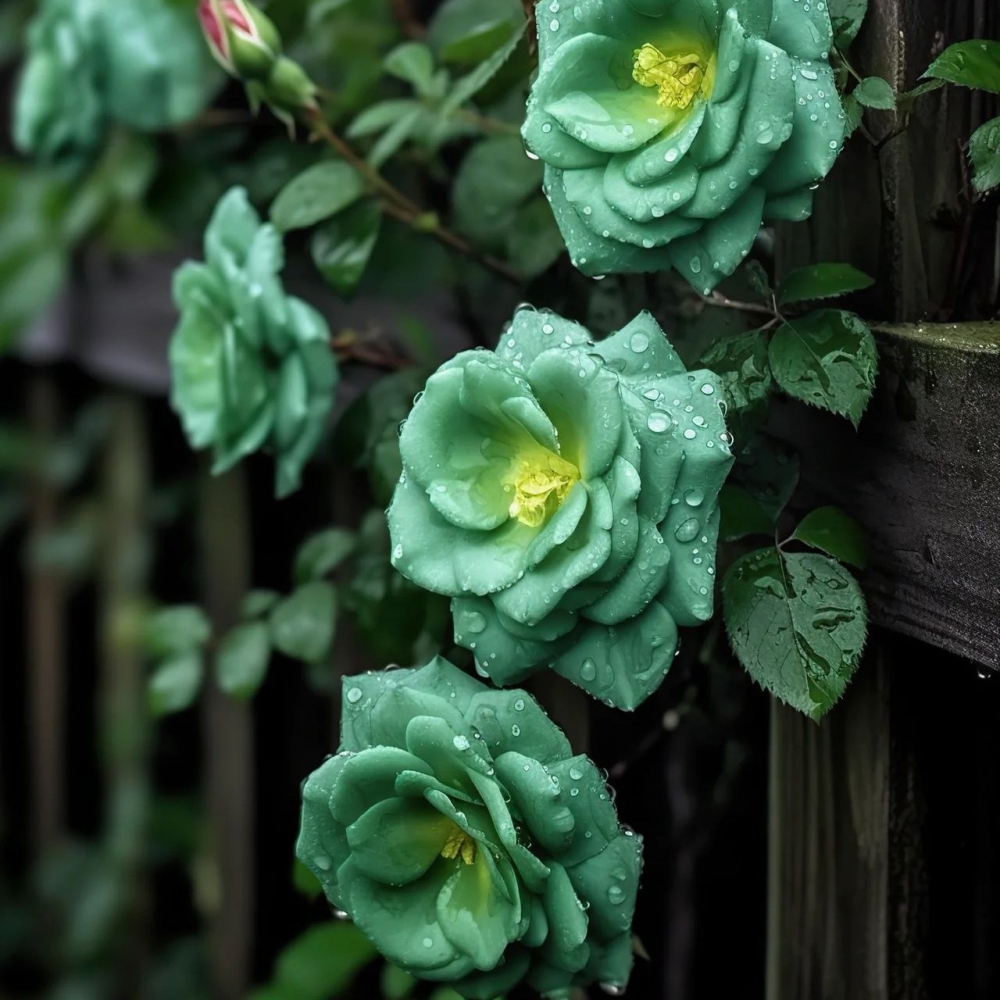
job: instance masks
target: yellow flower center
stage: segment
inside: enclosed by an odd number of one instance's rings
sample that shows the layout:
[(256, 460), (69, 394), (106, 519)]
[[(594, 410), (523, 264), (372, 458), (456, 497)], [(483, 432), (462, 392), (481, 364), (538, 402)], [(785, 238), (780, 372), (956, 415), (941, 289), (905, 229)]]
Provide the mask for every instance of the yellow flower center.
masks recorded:
[(452, 829), (441, 852), (441, 856), (450, 860), (460, 857), (465, 864), (470, 865), (474, 864), (476, 853), (476, 843), (472, 837), (460, 829), (457, 825), (453, 825)]
[(505, 481), (505, 486), (514, 490), (514, 496), (509, 506), (509, 515), (527, 526), (536, 527), (543, 523), (557, 510), (579, 478), (579, 473), (575, 466), (552, 453), (544, 453), (520, 460), (512, 476)]
[(633, 79), (643, 87), (656, 87), (658, 91), (657, 104), (662, 107), (668, 107), (682, 111), (687, 110), (705, 83), (706, 67), (704, 59), (696, 53), (667, 56), (649, 42), (634, 52)]

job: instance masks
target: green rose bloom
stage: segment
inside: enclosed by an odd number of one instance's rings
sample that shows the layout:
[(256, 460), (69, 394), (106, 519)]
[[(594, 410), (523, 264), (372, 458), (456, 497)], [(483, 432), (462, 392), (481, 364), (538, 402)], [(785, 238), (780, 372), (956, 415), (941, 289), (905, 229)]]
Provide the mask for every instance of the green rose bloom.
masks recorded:
[(297, 856), (319, 879), (331, 904), (347, 913), (390, 961), (423, 979), (449, 982), (463, 997), (491, 1000), (524, 980), (546, 997), (567, 998), (574, 987), (599, 981), (609, 993), (623, 992), (632, 966), (632, 919), (641, 867), (642, 839), (620, 827), (612, 797), (591, 760), (574, 755), (565, 736), (526, 692), (491, 690), (439, 657), (419, 670), (395, 670), (345, 678), (341, 749), (306, 780)]
[(575, 265), (588, 274), (675, 269), (707, 294), (746, 257), (763, 221), (802, 220), (811, 214), (814, 188), (831, 168), (844, 142), (845, 118), (829, 62), (832, 34), (828, 4), (798, 0), (568, 0), (560, 4), (542, 0), (537, 9), (540, 68), (530, 96), (523, 135), (528, 148), (546, 164), (545, 188)]
[(172, 402), (193, 448), (214, 448), (214, 471), (219, 474), (262, 446), (277, 454), (277, 495), (284, 496), (298, 488), (303, 466), (316, 449), (332, 406), (339, 372), (329, 344), (331, 334), (324, 318), (303, 300), (285, 294), (279, 275), (284, 263), (282, 239), (273, 226), (263, 224), (242, 188), (233, 188), (222, 198), (205, 233), (205, 263), (186, 262), (174, 277), (174, 297), (182, 317), (171, 342)]
[(718, 379), (707, 371), (688, 373), (653, 318), (647, 313), (597, 345), (583, 327), (552, 314), (520, 309), (494, 354), (480, 349), (460, 354), (432, 375), (401, 431), (400, 446), (404, 469), (388, 513), (395, 567), (420, 586), (453, 597), (456, 642), (474, 650), (478, 669), (499, 684), (515, 683), (547, 664), (608, 705), (631, 710), (659, 686), (674, 657), (679, 627), (708, 621), (713, 611), (714, 558), (719, 520), (717, 497), (732, 462)]
[(204, 108), (210, 95), (210, 68), (196, 23), (190, 14), (164, 0), (44, 0), (28, 31), (28, 57), (15, 101), (14, 141), (20, 150), (43, 161), (77, 167), (85, 165), (99, 151), (110, 125), (116, 122), (137, 130), (150, 132), (172, 128), (197, 116)]

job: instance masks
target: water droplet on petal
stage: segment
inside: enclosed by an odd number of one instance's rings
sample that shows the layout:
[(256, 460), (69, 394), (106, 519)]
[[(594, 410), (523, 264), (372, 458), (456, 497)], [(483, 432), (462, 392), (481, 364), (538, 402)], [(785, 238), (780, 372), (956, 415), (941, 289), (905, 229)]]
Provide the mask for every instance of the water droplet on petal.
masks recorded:
[(350, 704), (355, 704), (363, 698), (363, 693), (361, 689), (357, 687), (349, 689), (346, 696), (347, 700)]

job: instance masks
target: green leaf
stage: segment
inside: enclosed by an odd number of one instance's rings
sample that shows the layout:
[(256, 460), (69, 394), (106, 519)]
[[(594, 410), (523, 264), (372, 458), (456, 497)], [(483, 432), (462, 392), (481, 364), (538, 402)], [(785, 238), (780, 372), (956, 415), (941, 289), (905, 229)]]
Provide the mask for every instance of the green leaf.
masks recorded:
[(420, 102), (412, 99), (401, 99), (380, 102), (365, 109), (351, 122), (346, 133), (349, 138), (360, 138), (380, 133), (402, 119), (423, 108)]
[(852, 92), (855, 100), (865, 107), (877, 110), (893, 110), (896, 106), (896, 97), (892, 87), (886, 80), (874, 76), (863, 79)]
[(223, 691), (233, 697), (244, 700), (252, 698), (264, 680), (270, 660), (271, 644), (267, 625), (258, 621), (237, 626), (220, 643), (216, 664), (216, 675), (219, 686)]
[(367, 161), (377, 170), (398, 151), (418, 130), (427, 117), (425, 110), (420, 106), (416, 106), (408, 112), (400, 117), (384, 132), (368, 154)]
[(382, 993), (384, 1000), (404, 1000), (411, 995), (416, 987), (417, 981), (411, 974), (395, 965), (387, 964), (382, 971), (381, 982)]
[(788, 273), (779, 286), (779, 304), (786, 305), (805, 301), (838, 297), (874, 286), (874, 279), (849, 264), (835, 263), (823, 263), (795, 269)]
[(565, 251), (565, 244), (557, 225), (547, 198), (540, 194), (516, 210), (506, 236), (504, 247), (504, 254), (518, 274), (525, 280), (531, 280), (546, 271)]
[(800, 464), (797, 454), (780, 441), (759, 433), (743, 448), (739, 451), (736, 464), (730, 478), (746, 489), (768, 515), (773, 523), (777, 523), (778, 519), (796, 490), (799, 478)]
[(411, 84), (419, 95), (424, 95), (430, 89), (434, 75), (435, 68), (433, 53), (424, 43), (413, 41), (407, 41), (394, 48), (384, 59), (383, 66), (387, 72)]
[(198, 650), (205, 645), (211, 636), (211, 624), (202, 609), (193, 605), (179, 605), (163, 609), (151, 615), (145, 624), (144, 637), (145, 645), (149, 655), (159, 658), (175, 654), (182, 654)]
[(857, 426), (873, 393), (878, 361), (877, 349), (871, 332), (861, 319), (854, 314), (835, 310), (824, 310), (784, 323), (771, 340), (769, 354), (773, 374), (780, 387), (793, 398), (847, 417)]
[(829, 9), (834, 31), (834, 39), (836, 47), (843, 51), (848, 47), (857, 35), (866, 15), (868, 7), (868, 0), (829, 0)]
[(354, 205), (336, 217), (327, 221), (317, 228), (312, 236), (311, 251), (314, 263), (327, 282), (342, 295), (347, 296), (354, 292), (364, 273), (379, 237), (383, 212), (376, 201), (367, 199)]
[(723, 486), (719, 499), (721, 512), (720, 538), (726, 541), (736, 541), (752, 535), (761, 535), (773, 537), (775, 522), (756, 497), (743, 487), (733, 483), (728, 483)]
[(200, 652), (193, 651), (174, 655), (166, 659), (156, 668), (149, 681), (147, 689), (147, 702), (149, 710), (153, 715), (158, 716), (180, 712), (190, 707), (196, 700), (202, 681), (204, 669), (202, 656)]
[(244, 598), (241, 609), (241, 614), (244, 619), (256, 619), (268, 613), (282, 596), (277, 591), (262, 589), (250, 591)]
[(274, 225), (282, 232), (309, 227), (334, 215), (350, 205), (364, 193), (364, 182), (355, 169), (342, 160), (326, 160), (309, 168), (298, 175), (282, 189), (272, 205), (270, 216)]
[(951, 45), (935, 60), (924, 74), (924, 78), (936, 79), (967, 87), (1000, 93), (1000, 42), (980, 39), (974, 39)]
[(302, 584), (324, 577), (339, 566), (355, 550), (356, 538), (352, 532), (339, 528), (331, 528), (309, 538), (300, 548), (296, 556), (294, 575), (297, 583)]
[(336, 592), (331, 584), (321, 581), (314, 581), (299, 588), (273, 608), (270, 619), (271, 637), (274, 647), (285, 655), (311, 663), (319, 662), (327, 656), (331, 647), (336, 625)]
[(768, 274), (760, 262), (756, 260), (750, 260), (745, 263), (744, 270), (749, 286), (761, 301), (770, 304), (773, 294)]
[(845, 95), (843, 99), (843, 104), (846, 121), (846, 137), (852, 136), (862, 122), (863, 116), (863, 108), (857, 99), (852, 95)]
[(986, 192), (1000, 185), (1000, 118), (995, 118), (982, 126), (972, 135), (969, 149), (973, 172), (972, 185), (980, 192)]
[(524, 10), (519, 0), (447, 0), (435, 12), (428, 26), (428, 41), (441, 61), (469, 65), (482, 62), (503, 43), (524, 19)]
[(486, 139), (476, 144), (462, 162), (456, 175), (453, 191), (453, 207), (456, 226), (461, 232), (490, 249), (500, 249), (510, 234), (516, 211), (541, 190), (543, 171), (541, 164), (526, 157), (522, 141), (516, 136), (499, 136)]
[(318, 898), (323, 892), (322, 885), (313, 873), (296, 857), (293, 863), (292, 882), (297, 891), (311, 900)]
[(251, 1000), (328, 1000), (341, 994), (348, 988), (362, 968), (377, 956), (375, 947), (360, 929), (348, 922), (331, 921), (310, 928), (285, 948), (278, 957), (271, 983), (251, 994)]
[(722, 382), (729, 412), (734, 413), (760, 408), (768, 399), (773, 383), (768, 354), (768, 338), (761, 332), (756, 330), (718, 341), (701, 358), (700, 364), (717, 374)]
[(868, 539), (865, 531), (858, 522), (837, 507), (829, 506), (814, 510), (802, 520), (792, 535), (793, 539), (862, 570), (868, 566)]
[(854, 577), (834, 560), (810, 553), (783, 555), (774, 547), (753, 552), (739, 559), (727, 573), (723, 586), (724, 617), (731, 644), (740, 662), (757, 683), (784, 702), (817, 721), (840, 699), (858, 666), (868, 630), (865, 599)]
[(500, 47), (468, 74), (457, 81), (442, 105), (441, 114), (447, 117), (476, 95), (502, 68), (517, 48), (527, 29), (527, 21), (524, 21), (514, 32), (504, 45)]

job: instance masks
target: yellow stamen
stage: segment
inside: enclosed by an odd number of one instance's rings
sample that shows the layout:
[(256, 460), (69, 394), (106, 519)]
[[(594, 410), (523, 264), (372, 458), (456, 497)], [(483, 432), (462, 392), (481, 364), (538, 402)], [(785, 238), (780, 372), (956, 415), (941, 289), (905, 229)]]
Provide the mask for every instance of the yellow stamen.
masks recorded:
[(695, 53), (667, 56), (651, 44), (646, 43), (634, 52), (633, 79), (643, 87), (656, 87), (658, 91), (657, 105), (683, 111), (689, 107), (701, 89), (705, 81), (706, 70), (703, 58)]
[(536, 527), (543, 523), (557, 510), (579, 478), (578, 470), (570, 463), (551, 453), (546, 453), (521, 460), (512, 476), (506, 482), (506, 486), (514, 488), (514, 497), (509, 506), (509, 515), (527, 526)]
[(460, 857), (465, 864), (471, 865), (475, 862), (476, 844), (472, 837), (460, 829), (456, 824), (452, 829), (441, 852), (441, 856), (450, 860)]

